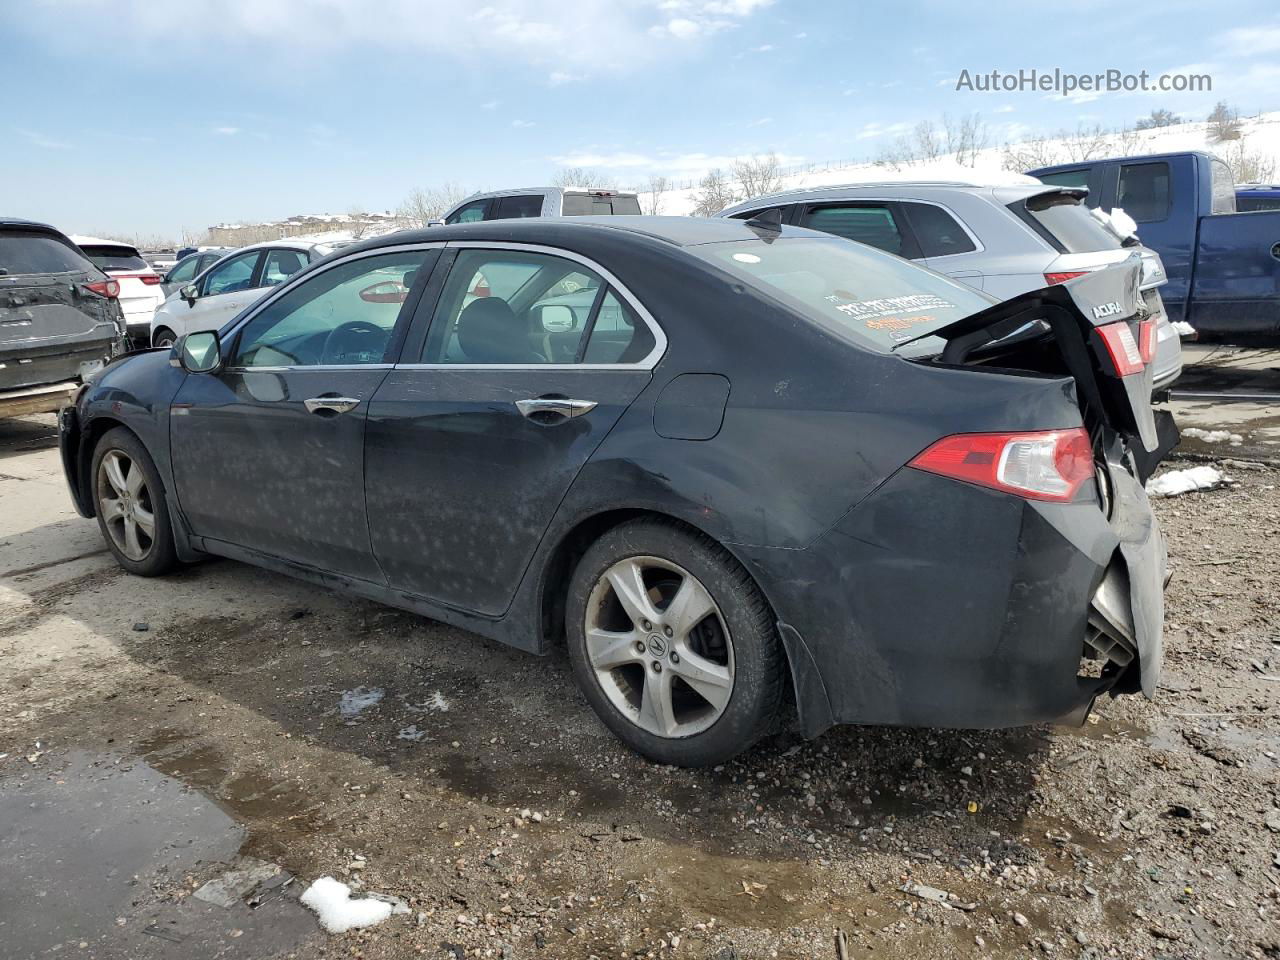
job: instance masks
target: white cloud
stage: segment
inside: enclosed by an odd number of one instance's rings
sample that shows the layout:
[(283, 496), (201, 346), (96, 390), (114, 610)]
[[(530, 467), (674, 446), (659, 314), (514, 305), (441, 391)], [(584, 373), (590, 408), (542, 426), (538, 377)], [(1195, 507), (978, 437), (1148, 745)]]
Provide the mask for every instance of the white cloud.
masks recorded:
[(998, 114), (1015, 112), (1015, 107), (1009, 104), (1005, 104), (998, 107), (993, 111)]
[(501, 104), (501, 100), (494, 99), (485, 102), (480, 105), (481, 110), (491, 111), (496, 109)]
[(244, 51), (287, 68), (314, 64), (316, 56), (347, 52), (356, 58), (375, 58), (381, 53), (412, 53), (446, 57), (465, 63), (482, 63), (477, 54), (499, 54), (505, 65), (571, 70), (584, 67), (633, 72), (672, 53), (671, 41), (691, 42), (740, 25), (773, 0), (575, 0), (480, 0), (434, 0), (427, 16), (420, 0), (185, 0), (182, 6), (183, 30), (175, 32), (165, 18), (155, 16), (154, 0), (64, 0), (13, 5), (5, 11), (6, 30), (71, 53), (104, 53), (133, 62), (215, 62)]
[(514, 119), (510, 125), (514, 128), (530, 128), (536, 125), (534, 121), (532, 121), (521, 119)]
[(752, 121), (746, 125), (750, 128), (761, 127), (773, 123), (774, 121), (772, 117), (763, 117)]
[(1266, 54), (1280, 53), (1280, 25), (1273, 25), (1231, 29), (1217, 35), (1214, 39), (1230, 56), (1250, 57)]
[(794, 34), (794, 39), (801, 40), (805, 39), (809, 36), (807, 32), (802, 31)]
[(36, 146), (45, 149), (69, 149), (71, 144), (49, 137), (38, 131), (18, 128), (14, 131)]
[(771, 44), (765, 44), (752, 48), (750, 52), (755, 53), (763, 53), (773, 51), (775, 47)]
[(240, 133), (241, 131), (239, 127), (226, 125), (228, 126), (218, 126), (213, 128), (212, 133), (223, 136), (234, 136)]
[(553, 87), (561, 86), (582, 80), (582, 76), (559, 70), (550, 73), (548, 77), (548, 84)]
[(621, 151), (610, 153), (580, 151), (549, 158), (556, 164), (563, 167), (576, 167), (600, 169), (641, 168), (653, 165), (654, 161), (651, 157), (638, 153)]

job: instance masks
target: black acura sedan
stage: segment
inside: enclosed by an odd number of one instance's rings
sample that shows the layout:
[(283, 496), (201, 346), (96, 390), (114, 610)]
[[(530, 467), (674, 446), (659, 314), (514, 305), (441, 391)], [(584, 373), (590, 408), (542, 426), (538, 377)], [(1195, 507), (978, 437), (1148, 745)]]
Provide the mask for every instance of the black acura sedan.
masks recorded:
[(948, 278), (850, 241), (771, 222), (640, 217), (499, 221), (393, 234), (333, 253), (272, 291), (222, 329), (114, 362), (60, 419), (65, 471), (78, 511), (97, 521), (122, 567), (148, 577), (209, 554), (231, 557), (427, 615), (538, 654), (566, 641), (577, 684), (605, 724), (645, 757), (682, 766), (718, 763), (748, 747), (793, 712), (809, 737), (839, 723), (997, 727), (1084, 716), (1100, 693), (1154, 692), (1161, 663), (1165, 548), (1134, 464), (1158, 444), (1149, 399), (1155, 321), (1143, 312), (1138, 259), (999, 304)]

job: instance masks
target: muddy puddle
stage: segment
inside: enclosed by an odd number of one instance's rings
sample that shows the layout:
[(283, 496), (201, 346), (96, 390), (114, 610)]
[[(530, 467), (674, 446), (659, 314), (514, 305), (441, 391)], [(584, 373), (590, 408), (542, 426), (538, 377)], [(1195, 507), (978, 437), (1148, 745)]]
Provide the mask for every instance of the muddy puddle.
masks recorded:
[(241, 851), (248, 836), (244, 825), (207, 797), (144, 760), (74, 751), (63, 755), (10, 760), (0, 781), (0, 874), (5, 880), (0, 902), (0, 956), (34, 958), (66, 954), (95, 958), (206, 957), (245, 958), (266, 956), (315, 937), (315, 923), (295, 901), (282, 899), (254, 911), (242, 903), (229, 910), (188, 898), (196, 878), (219, 871)]

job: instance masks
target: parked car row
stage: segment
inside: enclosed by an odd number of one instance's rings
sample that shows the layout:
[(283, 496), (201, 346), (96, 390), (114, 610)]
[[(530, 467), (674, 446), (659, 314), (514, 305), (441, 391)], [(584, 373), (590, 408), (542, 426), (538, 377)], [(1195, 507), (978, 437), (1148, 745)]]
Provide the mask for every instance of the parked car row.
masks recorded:
[[(1165, 548), (1135, 463), (1161, 446), (1151, 402), (1157, 316), (1141, 289), (1147, 259), (1137, 250), (1105, 258), (1078, 276), (1004, 300), (896, 255), (759, 214), (746, 220), (623, 216), (482, 220), (390, 235), (343, 248), (286, 276), (275, 243), (231, 254), (198, 277), (193, 305), (175, 294), (163, 311), (194, 316), (200, 301), (247, 294), (255, 298), (218, 327), (179, 334), (174, 350), (141, 352), (112, 362), (59, 418), (64, 469), (78, 511), (94, 518), (121, 567), (151, 576), (211, 554), (238, 559), (433, 617), (539, 654), (566, 640), (575, 681), (602, 721), (637, 752), (665, 764), (720, 764), (775, 728), (789, 703), (809, 737), (839, 723), (993, 727), (1085, 716), (1098, 695), (1155, 691), (1160, 676)], [(1042, 270), (1068, 255), (1046, 248)]]

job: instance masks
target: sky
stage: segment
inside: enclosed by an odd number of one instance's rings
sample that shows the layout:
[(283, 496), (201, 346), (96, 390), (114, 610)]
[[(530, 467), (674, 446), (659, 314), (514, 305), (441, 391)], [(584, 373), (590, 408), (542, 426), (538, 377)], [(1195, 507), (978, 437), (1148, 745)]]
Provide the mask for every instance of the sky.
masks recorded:
[[(1084, 125), (1125, 126), (1159, 106), (1199, 120), (1221, 99), (1248, 115), (1280, 108), (1280, 14), (1273, 1), (1207, 4), (1194, 0), (1122, 5), (1112, 0), (1077, 0), (1070, 5), (996, 0), (981, 6), (945, 0), (856, 3), (851, 0), (476, 0), (18, 0), (0, 3), (0, 145), (0, 214), (42, 219), (70, 232), (176, 239), (219, 222), (255, 222), (300, 214), (393, 210), (413, 190), (453, 182), (469, 190), (545, 184), (563, 166), (602, 170), (622, 186), (641, 185), (653, 174), (688, 180), (745, 154), (776, 152), (786, 163), (873, 158), (918, 121), (981, 113), (992, 144)], [(1209, 74), (1211, 92), (1118, 93), (956, 90), (961, 73), (1053, 69), (1082, 74), (1105, 71)]]

